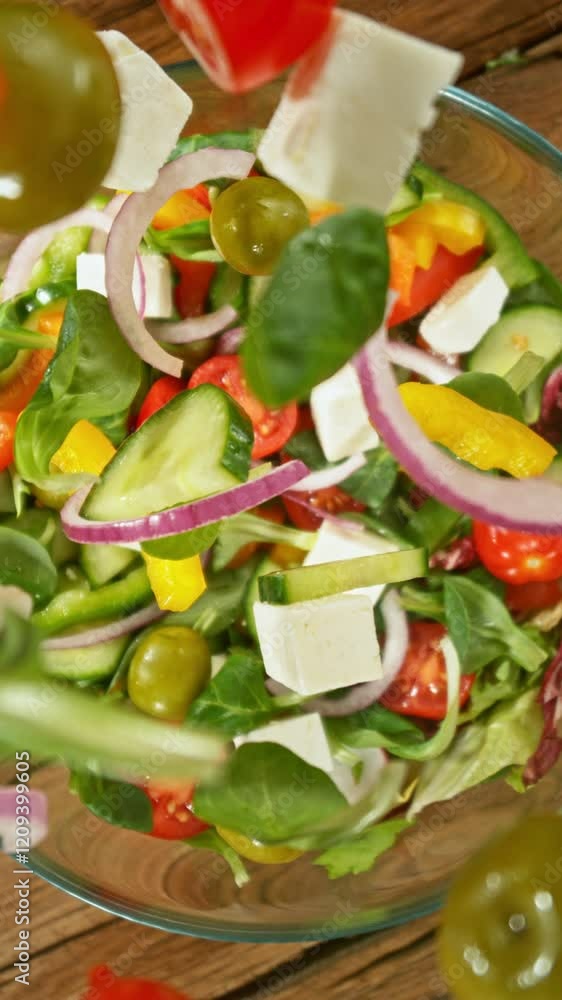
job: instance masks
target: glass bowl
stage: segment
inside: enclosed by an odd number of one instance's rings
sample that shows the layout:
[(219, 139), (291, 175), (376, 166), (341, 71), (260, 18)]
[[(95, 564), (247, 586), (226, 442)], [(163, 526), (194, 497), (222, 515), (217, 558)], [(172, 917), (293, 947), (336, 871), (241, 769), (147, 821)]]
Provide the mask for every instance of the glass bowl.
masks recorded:
[[(330, 939), (378, 929), (424, 915), (438, 907), (452, 875), (486, 838), (530, 812), (554, 810), (562, 806), (562, 763), (533, 790), (523, 797), (498, 780), (423, 812), (417, 825), (369, 873), (333, 881), (306, 857), (288, 866), (261, 867), (249, 864), (253, 881), (238, 890), (224, 861), (215, 855), (109, 826), (91, 815), (68, 790), (65, 769), (50, 765), (36, 769), (32, 785), (46, 790), (50, 804), (50, 835), (32, 855), (32, 870), (58, 888), (121, 917), (176, 933), (232, 941), (280, 942)], [(454, 181), (462, 182), (490, 201), (517, 229), (532, 254), (542, 259), (562, 279), (562, 154), (533, 131), (486, 102), (453, 87), (442, 96), (439, 120), (423, 141), (422, 158)], [(218, 91), (191, 62), (169, 68), (172, 76), (194, 98), (195, 112), (189, 124), (189, 132), (209, 132), (266, 125), (279, 95), (279, 81), (253, 94), (233, 97)]]

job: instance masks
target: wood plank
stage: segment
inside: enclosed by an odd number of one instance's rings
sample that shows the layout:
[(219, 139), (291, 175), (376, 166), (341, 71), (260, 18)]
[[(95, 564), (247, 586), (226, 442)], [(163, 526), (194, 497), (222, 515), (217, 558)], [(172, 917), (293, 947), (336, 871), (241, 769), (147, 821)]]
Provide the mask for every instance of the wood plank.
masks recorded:
[(506, 67), (464, 82), (466, 88), (517, 117), (546, 137), (555, 145), (562, 149), (562, 112), (560, 108), (560, 95), (562, 84), (562, 60), (553, 56), (518, 67)]

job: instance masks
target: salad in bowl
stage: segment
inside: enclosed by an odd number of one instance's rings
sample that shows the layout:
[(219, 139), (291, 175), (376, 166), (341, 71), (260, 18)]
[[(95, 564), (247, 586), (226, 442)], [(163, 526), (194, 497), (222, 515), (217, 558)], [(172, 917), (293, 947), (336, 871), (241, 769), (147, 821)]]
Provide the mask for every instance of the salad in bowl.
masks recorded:
[[(152, 145), (126, 124), (139, 108), (125, 102), (125, 130), (103, 194), (83, 209), (24, 238), (8, 263), (0, 293), (0, 582), (4, 609), (0, 717), (8, 743), (25, 721), (29, 749), (43, 756), (62, 756), (72, 765), (71, 788), (96, 815), (129, 829), (224, 854), (240, 886), (249, 878), (243, 860), (280, 865), (309, 852), (332, 879), (368, 871), (428, 807), (496, 778), (522, 793), (553, 769), (562, 749), (560, 462), (562, 350), (562, 286), (546, 266), (530, 257), (515, 231), (489, 203), (414, 157), (417, 136), (432, 122), (433, 100), (459, 69), (456, 56), (381, 28), (372, 38), (382, 78), (399, 56), (418, 63), (425, 87), (404, 86), (404, 122), (393, 125), (377, 176), (368, 155), (353, 171), (353, 149), (332, 156), (312, 141), (316, 129), (333, 150), (336, 110), (364, 89), (372, 61), (355, 59), (352, 79), (345, 71), (346, 36), (367, 20), (342, 13), (322, 62), (314, 52), (295, 69), (269, 129), (182, 136), (187, 104), (172, 93)], [(123, 92), (138, 84), (137, 52), (122, 35), (105, 36)], [(345, 142), (362, 140), (346, 122)], [(28, 705), (51, 690), (30, 718)]]

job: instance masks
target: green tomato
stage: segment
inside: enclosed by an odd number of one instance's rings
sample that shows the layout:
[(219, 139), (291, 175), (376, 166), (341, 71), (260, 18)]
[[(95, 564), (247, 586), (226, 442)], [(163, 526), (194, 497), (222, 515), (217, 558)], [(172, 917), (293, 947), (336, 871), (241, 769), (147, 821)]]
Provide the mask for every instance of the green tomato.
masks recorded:
[(181, 626), (162, 626), (147, 634), (135, 651), (128, 673), (128, 691), (131, 701), (142, 711), (152, 716), (169, 721), (182, 721), (190, 705), (206, 686), (211, 678), (211, 657), (209, 647), (205, 639), (193, 629)]
[(272, 273), (286, 244), (296, 235), (310, 225), (309, 215), (303, 202), (294, 192), (278, 181), (267, 177), (251, 177), (233, 184), (224, 191), (215, 201), (211, 217), (211, 233), (215, 246), (226, 262), (239, 272), (250, 275), (268, 275)]
[(532, 1000), (553, 1000), (562, 996), (562, 816), (529, 816), (516, 828), (500, 835), (469, 861), (454, 884), (445, 907), (439, 948), (442, 969), (451, 988), (459, 1000), (512, 1000), (518, 995)]
[(46, 223), (81, 207), (100, 185), (112, 161), (118, 139), (121, 109), (119, 87), (111, 59), (102, 43), (88, 25), (62, 9), (54, 0), (38, 3), (13, 3), (4, 1), (0, 6), (0, 133), (4, 138), (0, 144), (0, 229), (16, 233)]

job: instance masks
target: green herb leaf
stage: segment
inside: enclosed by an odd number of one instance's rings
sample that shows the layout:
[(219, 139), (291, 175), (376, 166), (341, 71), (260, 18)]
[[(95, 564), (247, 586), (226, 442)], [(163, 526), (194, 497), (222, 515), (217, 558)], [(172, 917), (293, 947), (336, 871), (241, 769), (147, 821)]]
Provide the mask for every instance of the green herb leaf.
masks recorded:
[(433, 498), (429, 498), (411, 517), (408, 523), (408, 532), (414, 542), (424, 545), (430, 553), (445, 545), (458, 530), (462, 520), (462, 515)]
[(35, 602), (43, 605), (54, 595), (57, 585), (57, 570), (45, 547), (37, 540), (11, 528), (0, 527), (0, 585), (20, 587), (32, 596)]
[(242, 615), (244, 599), (258, 561), (253, 559), (238, 569), (207, 575), (207, 590), (186, 612), (171, 614), (164, 619), (165, 624), (184, 625), (193, 628), (207, 638), (214, 637), (225, 631), (235, 623)]
[(380, 823), (360, 834), (330, 848), (314, 860), (313, 864), (327, 868), (329, 879), (333, 880), (348, 875), (356, 875), (369, 871), (381, 855), (394, 846), (398, 837), (402, 832), (413, 825), (413, 821), (402, 818), (397, 818)]
[(511, 288), (506, 307), (510, 309), (529, 304), (549, 305), (558, 308), (562, 308), (562, 284), (555, 276), (549, 268), (540, 261), (533, 260), (533, 264), (538, 274), (537, 278), (524, 286)]
[(185, 260), (210, 260), (219, 262), (223, 259), (214, 248), (210, 233), (210, 224), (208, 220), (199, 220), (165, 230), (157, 230), (150, 227), (145, 237), (147, 244), (151, 250), (167, 256), (171, 254)]
[(506, 379), (497, 375), (479, 372), (467, 372), (458, 376), (448, 383), (448, 388), (452, 389), (486, 409), (506, 415), (524, 423), (523, 407), (519, 396)]
[(231, 655), (220, 671), (191, 706), (186, 719), (188, 724), (200, 725), (210, 730), (215, 730), (228, 737), (246, 733), (266, 724), (279, 714), (279, 707), (273, 698), (269, 695), (265, 686), (265, 671), (261, 661), (254, 653), (244, 652)]
[[(209, 829), (186, 841), (190, 848), (213, 852), (223, 857), (228, 866), (232, 872), (237, 887), (241, 888), (250, 881), (250, 877), (242, 859), (234, 849), (213, 829)], [(205, 874), (204, 869), (199, 872), (201, 879), (205, 882)], [(211, 877), (216, 877), (213, 872)]]
[(173, 161), (179, 157), (204, 148), (214, 148), (242, 150), (256, 153), (263, 134), (263, 130), (253, 128), (245, 131), (226, 131), (213, 134), (196, 134), (180, 138), (177, 143), (175, 148), (169, 157), (169, 161)]
[(283, 252), (279, 265), (261, 299), (250, 311), (247, 336), (242, 351), (246, 375), (253, 390), (267, 405), (277, 407), (295, 399), (304, 399), (315, 385), (338, 371), (364, 343), (383, 320), (389, 276), (388, 248), (383, 218), (366, 209), (352, 208), (301, 233), (291, 240)]
[(227, 519), (222, 524), (213, 554), (213, 567), (215, 571), (223, 570), (231, 561), (243, 546), (251, 542), (277, 543), (290, 545), (305, 551), (312, 549), (316, 539), (316, 532), (300, 531), (285, 525), (279, 525), (264, 518), (248, 513), (244, 513)]
[(423, 744), (425, 740), (424, 732), (408, 718), (391, 711), (380, 704), (376, 703), (370, 707), (343, 718), (327, 719), (325, 723), (331, 740), (340, 744), (361, 749), (379, 747), (385, 749), (398, 746), (409, 747)]
[(152, 806), (148, 797), (141, 788), (125, 782), (112, 780), (99, 775), (86, 772), (75, 772), (71, 778), (71, 790), (77, 794), (81, 801), (93, 814), (111, 824), (144, 833), (151, 832), (153, 824)]
[(459, 720), (461, 724), (474, 720), (498, 702), (512, 699), (522, 692), (528, 687), (530, 676), (510, 660), (506, 658), (490, 664), (479, 673), (471, 690), (470, 700), (467, 708), (462, 712)]

